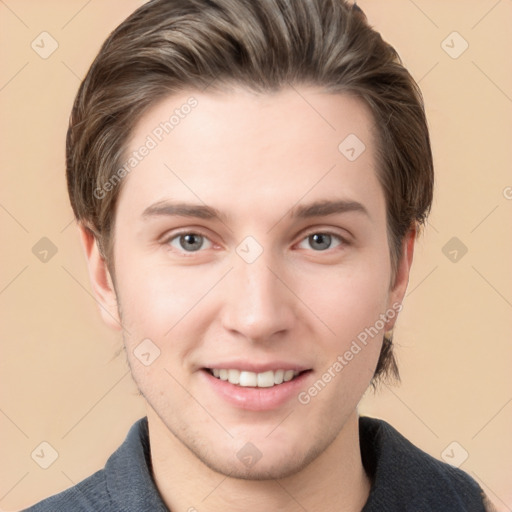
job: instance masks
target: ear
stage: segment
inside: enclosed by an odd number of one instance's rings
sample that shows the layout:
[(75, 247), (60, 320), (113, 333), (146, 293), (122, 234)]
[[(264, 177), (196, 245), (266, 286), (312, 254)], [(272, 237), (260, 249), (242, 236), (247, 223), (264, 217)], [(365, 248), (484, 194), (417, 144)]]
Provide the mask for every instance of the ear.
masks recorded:
[(104, 322), (110, 327), (116, 330), (122, 329), (118, 307), (116, 294), (112, 279), (105, 260), (99, 249), (98, 244), (93, 232), (87, 227), (80, 223), (79, 230), (82, 245), (84, 249), (87, 261), (89, 275), (96, 301), (99, 307), (100, 313)]
[[(394, 304), (402, 303), (408, 284), (411, 266), (413, 259), (414, 247), (417, 231), (414, 225), (407, 233), (402, 242), (402, 246), (399, 260), (397, 266), (396, 273), (390, 289), (389, 300), (388, 307), (392, 308)], [(386, 325), (387, 332), (393, 328), (397, 318), (397, 314), (391, 319), (389, 319)]]

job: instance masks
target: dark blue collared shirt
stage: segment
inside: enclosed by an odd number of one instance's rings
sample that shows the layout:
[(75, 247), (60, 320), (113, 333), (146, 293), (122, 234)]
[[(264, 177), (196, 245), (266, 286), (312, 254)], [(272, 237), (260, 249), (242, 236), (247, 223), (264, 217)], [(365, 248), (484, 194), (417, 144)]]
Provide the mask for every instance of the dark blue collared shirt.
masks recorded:
[[(464, 472), (435, 459), (413, 445), (385, 421), (361, 416), (359, 423), (361, 450), (363, 465), (373, 483), (368, 500), (361, 512), (428, 512), (485, 512), (482, 490), (476, 482)], [(137, 421), (131, 428), (125, 441), (108, 460), (105, 467), (76, 485), (29, 508), (24, 512), (169, 512), (156, 487), (152, 475), (147, 417)]]

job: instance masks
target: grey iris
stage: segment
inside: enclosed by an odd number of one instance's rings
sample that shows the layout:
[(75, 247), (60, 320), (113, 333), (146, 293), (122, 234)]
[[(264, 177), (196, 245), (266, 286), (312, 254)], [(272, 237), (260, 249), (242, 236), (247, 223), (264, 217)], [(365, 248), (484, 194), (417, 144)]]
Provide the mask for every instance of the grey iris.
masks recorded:
[(180, 239), (180, 244), (182, 248), (188, 251), (197, 251), (202, 247), (203, 243), (203, 237), (200, 235), (191, 233), (189, 234), (181, 235), (179, 241)]
[(331, 244), (331, 239), (332, 237), (328, 234), (316, 233), (308, 237), (311, 247), (315, 248), (319, 250), (324, 250), (329, 248)]

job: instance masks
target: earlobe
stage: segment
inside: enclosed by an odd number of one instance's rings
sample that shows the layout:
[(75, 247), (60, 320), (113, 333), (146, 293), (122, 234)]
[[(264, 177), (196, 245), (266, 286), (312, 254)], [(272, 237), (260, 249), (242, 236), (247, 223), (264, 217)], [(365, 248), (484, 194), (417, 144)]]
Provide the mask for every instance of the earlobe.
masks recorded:
[[(412, 264), (414, 251), (414, 247), (417, 231), (414, 225), (408, 232), (404, 238), (401, 252), (393, 282), (390, 290), (389, 301), (389, 307), (392, 307), (398, 303), (401, 304), (405, 295), (409, 280), (410, 271)], [(395, 314), (392, 320), (391, 318), (386, 325), (386, 329), (389, 330), (393, 329), (397, 317)]]
[(89, 275), (95, 298), (104, 322), (110, 327), (121, 331), (122, 327), (118, 307), (117, 297), (111, 276), (106, 262), (100, 251), (95, 235), (89, 228), (83, 225), (79, 225), (79, 231), (82, 245), (85, 252), (88, 267)]

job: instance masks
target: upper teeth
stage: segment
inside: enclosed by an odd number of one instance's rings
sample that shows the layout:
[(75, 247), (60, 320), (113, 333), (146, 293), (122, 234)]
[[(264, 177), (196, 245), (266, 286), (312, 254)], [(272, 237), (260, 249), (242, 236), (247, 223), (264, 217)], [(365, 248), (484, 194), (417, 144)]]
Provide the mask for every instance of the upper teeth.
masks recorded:
[(248, 371), (242, 371), (235, 369), (211, 369), (214, 376), (222, 380), (228, 381), (233, 384), (239, 385), (245, 387), (271, 387), (291, 380), (300, 373), (299, 371), (289, 370), (266, 371), (261, 373), (256, 373)]

